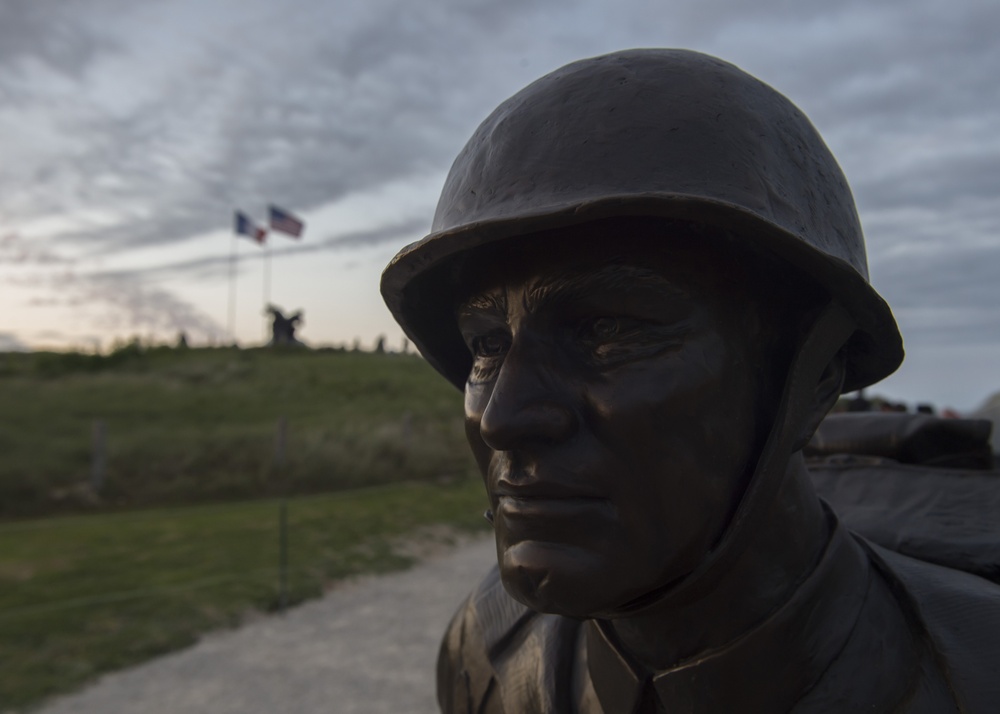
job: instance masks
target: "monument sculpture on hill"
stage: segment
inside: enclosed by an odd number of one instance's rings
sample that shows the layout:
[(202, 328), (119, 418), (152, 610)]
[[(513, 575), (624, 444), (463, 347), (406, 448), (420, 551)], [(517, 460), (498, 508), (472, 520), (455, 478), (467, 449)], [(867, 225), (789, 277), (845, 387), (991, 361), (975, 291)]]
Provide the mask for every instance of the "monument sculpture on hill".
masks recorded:
[(438, 665), (438, 697), (443, 713), (651, 714), (662, 712), (994, 712), (1000, 699), (1000, 588), (983, 578), (883, 548), (850, 530), (817, 495), (802, 450), (841, 393), (862, 389), (894, 371), (903, 359), (902, 341), (890, 308), (869, 284), (864, 240), (848, 183), (814, 127), (786, 97), (729, 63), (692, 51), (649, 49), (620, 52), (572, 63), (537, 80), (504, 102), (479, 126), (450, 169), (428, 237), (401, 250), (383, 273), (382, 294), (397, 321), (433, 367), (464, 394), (466, 433), (484, 482), (496, 540), (497, 565), (463, 604), (445, 634)]
[(272, 316), (272, 337), (267, 346), (289, 346), (304, 347), (305, 345), (294, 336), (297, 325), (302, 321), (303, 310), (299, 310), (286, 317), (279, 308), (273, 305), (268, 305), (265, 309), (265, 313)]

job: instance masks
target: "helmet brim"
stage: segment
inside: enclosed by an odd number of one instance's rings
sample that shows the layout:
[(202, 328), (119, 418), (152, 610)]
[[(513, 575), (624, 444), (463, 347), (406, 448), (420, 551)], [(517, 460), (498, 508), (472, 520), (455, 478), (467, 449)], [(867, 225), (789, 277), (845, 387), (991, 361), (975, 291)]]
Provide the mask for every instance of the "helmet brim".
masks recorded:
[[(400, 251), (382, 273), (381, 292), (393, 316), (427, 361), (456, 387), (463, 390), (471, 365), (471, 356), (459, 332), (455, 312), (458, 297), (457, 268), (466, 261), (473, 260), (478, 249), (512, 238), (617, 217), (645, 217), (688, 222), (736, 234), (755, 235), (754, 249), (767, 251), (785, 261), (846, 309), (858, 326), (846, 347), (847, 366), (843, 392), (858, 390), (882, 379), (897, 369), (904, 356), (901, 336), (889, 306), (851, 264), (812, 246), (803, 238), (738, 205), (719, 200), (683, 194), (645, 193), (607, 196), (583, 202), (543, 207), (520, 215), (469, 223), (434, 233)], [(656, 243), (656, 250), (669, 250), (668, 244)]]

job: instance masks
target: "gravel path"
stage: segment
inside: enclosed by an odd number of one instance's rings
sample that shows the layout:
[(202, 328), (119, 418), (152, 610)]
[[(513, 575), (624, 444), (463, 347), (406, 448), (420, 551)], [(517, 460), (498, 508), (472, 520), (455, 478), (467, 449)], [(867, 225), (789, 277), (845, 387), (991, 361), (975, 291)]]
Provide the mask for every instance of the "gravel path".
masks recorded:
[(468, 543), (405, 572), (362, 579), (337, 588), (324, 598), (228, 632), (211, 635), (192, 648), (104, 678), (78, 694), (53, 700), (37, 714), (340, 714), (435, 713), (434, 672), (438, 643), (455, 608), (496, 559), (492, 538)]

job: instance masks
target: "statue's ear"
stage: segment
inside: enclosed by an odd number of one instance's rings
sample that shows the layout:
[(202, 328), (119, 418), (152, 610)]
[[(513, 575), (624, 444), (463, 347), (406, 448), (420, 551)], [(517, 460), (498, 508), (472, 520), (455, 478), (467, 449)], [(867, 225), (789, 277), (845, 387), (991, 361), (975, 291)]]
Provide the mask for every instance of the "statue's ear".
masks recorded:
[(821, 422), (833, 407), (841, 394), (846, 374), (846, 363), (842, 353), (838, 353), (827, 366), (820, 378), (813, 393), (813, 402), (802, 423), (802, 429), (792, 451), (802, 450), (810, 440)]

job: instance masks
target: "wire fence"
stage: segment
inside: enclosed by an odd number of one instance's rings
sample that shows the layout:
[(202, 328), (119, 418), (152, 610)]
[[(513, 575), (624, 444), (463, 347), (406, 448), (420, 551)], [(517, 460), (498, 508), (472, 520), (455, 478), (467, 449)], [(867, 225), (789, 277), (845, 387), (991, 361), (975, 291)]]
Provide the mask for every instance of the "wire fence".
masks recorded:
[(445, 522), (464, 529), (478, 525), (482, 508), (481, 485), (471, 480), (446, 486), (414, 482), (391, 484), (316, 496), (76, 516), (0, 524), (0, 663), (0, 704), (27, 705), (53, 693), (75, 688), (96, 676), (193, 643), (206, 631), (237, 625), (261, 612), (276, 612), (319, 595), (351, 575), (393, 570), (414, 561), (404, 548), (435, 538), (444, 543), (454, 531), (439, 526)]
[(415, 420), (407, 409), (392, 414), (360, 415), (345, 423), (331, 424), (316, 414), (299, 415), (294, 422), (284, 417), (254, 417), (253, 424), (235, 425), (226, 422), (193, 425), (181, 424), (176, 414), (168, 428), (149, 419), (119, 417), (78, 420), (52, 428), (41, 438), (26, 439), (18, 430), (0, 428), (0, 444), (7, 456), (0, 466), (0, 519), (40, 518), (50, 515), (265, 498), (330, 492), (404, 480), (435, 481), (467, 473), (470, 467), (460, 414), (437, 420)]
[[(0, 580), (4, 585), (0, 601), (0, 622), (54, 611), (90, 607), (238, 583), (255, 587), (266, 608), (284, 609), (292, 598), (301, 599), (303, 590), (317, 591), (339, 577), (383, 560), (395, 565), (391, 544), (378, 539), (379, 516), (357, 519), (343, 518), (351, 503), (412, 487), (405, 484), (398, 487), (378, 486), (341, 493), (264, 502), (247, 502), (18, 522), (0, 525)], [(64, 597), (63, 593), (90, 590), (91, 594)]]

